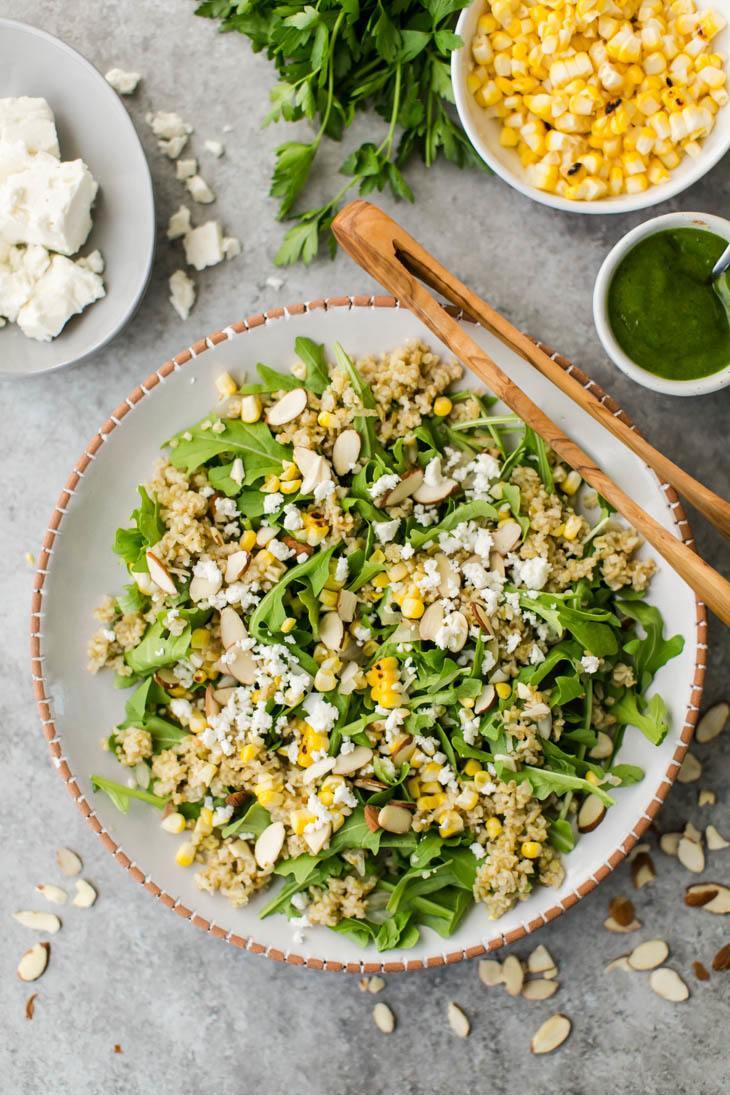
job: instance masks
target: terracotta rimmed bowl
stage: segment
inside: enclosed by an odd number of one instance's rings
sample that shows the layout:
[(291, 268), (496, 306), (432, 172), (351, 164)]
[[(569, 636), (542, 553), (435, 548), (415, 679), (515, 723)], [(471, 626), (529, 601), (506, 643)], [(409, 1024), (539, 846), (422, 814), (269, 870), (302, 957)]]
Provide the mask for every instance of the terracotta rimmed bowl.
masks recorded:
[[(358, 948), (351, 940), (323, 928), (306, 929), (303, 942), (294, 943), (291, 925), (280, 915), (261, 921), (257, 912), (267, 898), (259, 897), (244, 909), (233, 909), (224, 898), (197, 891), (193, 871), (180, 869), (174, 862), (175, 840), (161, 830), (157, 813), (135, 802), (126, 816), (118, 813), (107, 798), (91, 792), (89, 776), (92, 771), (120, 779), (117, 762), (99, 749), (99, 741), (123, 716), (124, 693), (114, 690), (108, 674), (86, 674), (86, 644), (94, 626), (92, 611), (105, 592), (120, 588), (126, 578), (121, 563), (110, 551), (114, 533), (135, 505), (137, 483), (148, 479), (162, 440), (205, 414), (216, 403), (215, 378), (223, 371), (250, 376), (258, 360), (284, 369), (293, 361), (294, 337), (302, 334), (331, 345), (339, 339), (354, 355), (393, 349), (409, 339), (420, 337), (439, 352), (447, 352), (416, 319), (388, 297), (339, 297), (259, 314), (208, 337), (164, 364), (121, 404), (93, 437), (69, 477), (50, 520), (39, 561), (32, 607), (32, 671), (42, 724), (54, 764), (82, 814), (121, 866), (159, 901), (199, 927), (243, 949), (299, 965), (346, 971), (403, 970), (451, 963), (489, 951), (527, 935), (574, 905), (617, 866), (654, 818), (670, 788), (689, 741), (698, 711), (705, 668), (706, 624), (704, 608), (670, 568), (659, 566), (650, 597), (661, 608), (670, 634), (681, 632), (687, 637), (684, 652), (658, 675), (656, 685), (668, 702), (673, 727), (662, 747), (654, 748), (635, 730), (628, 731), (620, 759), (641, 765), (647, 773), (642, 783), (618, 790), (617, 801), (597, 830), (583, 837), (566, 861), (566, 880), (559, 890), (541, 888), (498, 921), (490, 921), (481, 907), (474, 908), (452, 939), (444, 940), (426, 930), (414, 949), (381, 954)], [(648, 512), (689, 543), (692, 537), (677, 496), (595, 422), (489, 333), (477, 328), (473, 335), (514, 379), (619, 481)], [(562, 358), (555, 358), (617, 414), (623, 413), (592, 382)]]

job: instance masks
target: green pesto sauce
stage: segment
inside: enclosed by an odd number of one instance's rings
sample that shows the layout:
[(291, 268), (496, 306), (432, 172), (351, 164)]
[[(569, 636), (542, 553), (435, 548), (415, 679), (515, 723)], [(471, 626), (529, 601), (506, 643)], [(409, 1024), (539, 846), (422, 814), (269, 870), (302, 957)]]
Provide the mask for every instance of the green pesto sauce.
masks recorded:
[(711, 269), (727, 245), (727, 241), (706, 230), (682, 228), (661, 231), (645, 238), (629, 251), (617, 268), (610, 285), (608, 295), (609, 320), (616, 338), (624, 352), (637, 364), (653, 374), (672, 380), (691, 380), (712, 374), (730, 364), (730, 283), (727, 272), (710, 285), (708, 279)]

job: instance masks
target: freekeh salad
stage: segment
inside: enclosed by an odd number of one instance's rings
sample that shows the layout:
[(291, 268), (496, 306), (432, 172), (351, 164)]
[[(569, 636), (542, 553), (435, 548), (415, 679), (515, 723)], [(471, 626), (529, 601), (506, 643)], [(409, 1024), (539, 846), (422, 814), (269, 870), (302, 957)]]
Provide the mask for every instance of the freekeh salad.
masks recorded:
[(259, 381), (241, 386), (228, 374), (219, 377), (217, 410), (173, 438), (114, 547), (133, 579), (119, 596), (104, 599), (89, 653), (91, 672), (110, 667), (119, 687), (130, 689), (125, 718), (104, 743), (127, 770), (124, 782), (94, 775), (93, 784), (125, 812), (136, 799), (160, 810), (163, 830), (177, 835), (176, 863), (195, 868), (197, 885), (240, 906), (278, 879), (260, 916), (284, 913), (295, 929), (321, 924), (381, 950), (412, 947), (425, 926), (448, 938), (476, 902), (494, 920), (540, 885), (558, 886), (564, 877), (561, 855), (602, 821), (616, 788), (642, 779), (641, 769), (618, 758), (628, 726), (659, 745), (668, 731), (667, 709), (660, 695), (645, 696), (657, 670), (682, 649), (683, 637), (664, 638), (661, 613), (643, 599), (655, 563), (636, 554), (641, 542), (529, 428), (483, 393), (453, 389), (463, 370), (417, 342), (355, 364), (338, 344), (330, 362), (323, 346), (299, 337), (289, 374), (258, 365)]

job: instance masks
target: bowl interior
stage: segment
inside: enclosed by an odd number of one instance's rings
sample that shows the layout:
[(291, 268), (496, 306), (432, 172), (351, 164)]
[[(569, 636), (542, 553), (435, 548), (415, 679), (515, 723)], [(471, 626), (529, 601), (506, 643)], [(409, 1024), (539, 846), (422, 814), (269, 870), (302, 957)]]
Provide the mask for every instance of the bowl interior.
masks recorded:
[[(201, 417), (216, 402), (215, 377), (228, 369), (239, 381), (252, 376), (257, 360), (282, 369), (292, 364), (294, 337), (302, 334), (331, 346), (337, 339), (354, 355), (394, 349), (409, 339), (420, 338), (440, 352), (446, 351), (411, 314), (393, 307), (356, 306), (340, 297), (337, 305), (293, 314), (287, 311), (240, 335), (227, 328), (228, 338), (183, 364), (142, 397), (138, 390), (118, 427), (108, 421), (87, 451), (96, 452), (67, 502), (47, 563), (42, 617), (38, 620), (47, 694), (62, 756), (104, 829), (146, 877), (209, 924), (287, 955), (341, 963), (438, 961), (447, 955), (463, 956), (471, 948), (497, 946), (507, 934), (539, 926), (591, 888), (617, 850), (629, 845), (656, 809), (668, 771), (672, 772), (691, 731), (685, 723), (698, 657), (695, 596), (668, 567), (661, 566), (652, 585), (651, 600), (662, 608), (669, 635), (680, 631), (687, 638), (683, 653), (659, 673), (656, 685), (668, 702), (673, 726), (663, 746), (654, 749), (638, 731), (629, 731), (620, 757), (646, 769), (644, 782), (618, 790), (617, 803), (597, 829), (583, 838), (566, 861), (566, 879), (559, 891), (541, 889), (497, 922), (489, 921), (483, 908), (474, 908), (452, 939), (444, 940), (426, 930), (414, 949), (377, 955), (324, 928), (306, 929), (303, 942), (295, 942), (289, 921), (277, 915), (261, 922), (256, 913), (267, 897), (235, 910), (225, 899), (197, 891), (192, 871), (181, 870), (174, 862), (175, 841), (161, 830), (155, 812), (134, 803), (128, 815), (119, 814), (108, 800), (91, 792), (88, 774), (96, 772), (120, 779), (117, 762), (99, 749), (99, 742), (123, 716), (124, 694), (114, 690), (110, 676), (86, 674), (86, 644), (93, 627), (92, 611), (106, 592), (118, 590), (125, 580), (124, 568), (110, 550), (114, 532), (135, 505), (137, 483), (147, 480), (163, 439)], [(536, 401), (595, 456), (647, 511), (670, 529), (676, 528), (668, 501), (650, 471), (557, 389), (491, 335), (477, 328), (474, 336)]]
[(26, 338), (14, 324), (0, 330), (0, 375), (20, 376), (47, 371), (79, 360), (106, 343), (132, 314), (146, 286), (154, 252), (155, 221), (151, 180), (144, 153), (128, 114), (117, 95), (92, 65), (62, 42), (30, 26), (0, 19), (0, 97), (31, 95), (46, 98), (55, 115), (62, 159), (83, 158), (100, 186), (94, 208), (92, 233), (80, 253), (87, 254), (98, 247), (104, 256), (106, 296), (70, 321), (59, 336), (47, 344)]
[[(667, 181), (636, 195), (626, 194), (590, 202), (569, 200), (531, 187), (515, 150), (502, 147), (499, 142), (500, 123), (477, 104), (466, 84), (470, 63), (470, 44), (476, 32), (479, 18), (489, 7), (485, 0), (476, 0), (462, 12), (456, 29), (466, 45), (452, 55), (452, 78), (457, 108), (462, 123), (475, 149), (496, 174), (524, 194), (543, 204), (563, 210), (588, 214), (623, 213), (655, 205), (680, 192), (696, 181), (722, 157), (730, 146), (730, 103), (719, 110), (712, 132), (701, 142), (702, 152), (697, 161), (685, 156), (679, 166), (671, 172)], [(730, 48), (730, 0), (697, 0), (699, 8), (712, 8), (725, 17), (729, 24), (713, 39), (714, 50), (727, 54)]]

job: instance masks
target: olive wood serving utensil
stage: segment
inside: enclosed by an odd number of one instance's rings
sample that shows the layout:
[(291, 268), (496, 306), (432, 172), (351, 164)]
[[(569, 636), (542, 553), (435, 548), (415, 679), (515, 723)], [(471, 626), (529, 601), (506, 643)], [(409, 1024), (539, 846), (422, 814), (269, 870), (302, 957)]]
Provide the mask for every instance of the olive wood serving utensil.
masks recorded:
[(730, 505), (667, 460), (586, 393), (581, 386), (526, 337), (467, 288), (391, 218), (370, 203), (358, 199), (344, 207), (333, 222), (333, 231), (340, 244), (358, 263), (410, 310), (514, 412), (541, 436), (573, 468), (632, 524), (724, 623), (730, 624), (730, 583), (638, 505), (522, 391), (417, 279), (422, 278), (461, 308), (467, 317), (478, 320), (547, 376), (570, 397), (621, 440), (714, 521), (725, 534), (730, 536)]

